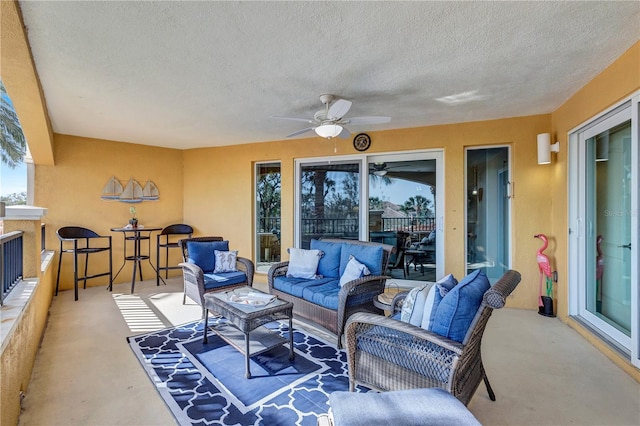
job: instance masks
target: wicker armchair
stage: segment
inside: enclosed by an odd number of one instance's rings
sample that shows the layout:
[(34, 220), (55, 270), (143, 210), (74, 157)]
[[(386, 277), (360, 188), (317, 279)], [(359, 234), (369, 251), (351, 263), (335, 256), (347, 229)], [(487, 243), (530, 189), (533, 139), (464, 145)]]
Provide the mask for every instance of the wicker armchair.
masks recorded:
[[(448, 339), (419, 327), (383, 316), (366, 313), (357, 313), (350, 317), (346, 326), (346, 340), (350, 387), (351, 392), (357, 383), (379, 391), (386, 391), (417, 388), (441, 387), (456, 397), (467, 406), (481, 381), (485, 383), (490, 399), (495, 401), (495, 395), (490, 386), (481, 358), (481, 341), (488, 320), (494, 309), (502, 308), (507, 298), (520, 282), (521, 276), (517, 271), (509, 270), (491, 288), (484, 293), (483, 300), (470, 326), (462, 343)], [(401, 295), (393, 300), (396, 305), (403, 299)]]
[(233, 279), (229, 280), (229, 285), (224, 282), (216, 283), (214, 288), (209, 285), (204, 272), (201, 267), (194, 263), (188, 262), (189, 256), (187, 242), (221, 242), (224, 238), (215, 236), (217, 237), (197, 237), (179, 240), (178, 244), (181, 249), (183, 258), (183, 262), (178, 265), (183, 269), (184, 289), (183, 304), (186, 303), (187, 296), (196, 302), (202, 307), (203, 319), (206, 311), (204, 307), (204, 294), (210, 292), (222, 291), (245, 286), (252, 286), (253, 282), (255, 268), (253, 263), (250, 259), (239, 257), (236, 260), (236, 266), (239, 271), (243, 272), (246, 278), (241, 281)]

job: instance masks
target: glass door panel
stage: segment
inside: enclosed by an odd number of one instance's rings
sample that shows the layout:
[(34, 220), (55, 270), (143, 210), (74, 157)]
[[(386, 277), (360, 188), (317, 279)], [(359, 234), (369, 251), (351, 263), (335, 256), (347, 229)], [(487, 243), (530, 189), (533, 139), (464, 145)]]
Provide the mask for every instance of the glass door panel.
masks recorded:
[(360, 225), (360, 161), (332, 161), (319, 163), (304, 163), (300, 165), (299, 197), (298, 248), (309, 249), (311, 239), (328, 238), (359, 239)]
[(467, 201), (466, 220), (467, 274), (477, 269), (482, 269), (492, 283), (501, 277), (510, 267), (510, 200), (508, 186), (510, 181), (509, 174), (509, 147), (504, 147), (491, 148), (468, 149), (466, 153), (466, 178), (467, 186), (466, 197)]
[(257, 271), (266, 273), (272, 264), (280, 261), (281, 251), (280, 241), (281, 225), (281, 168), (280, 163), (262, 163), (256, 165), (256, 230), (255, 245), (256, 251), (255, 255)]
[(631, 121), (629, 120), (585, 139), (586, 160), (585, 169), (586, 221), (587, 227), (585, 235), (586, 253), (586, 310), (627, 336), (631, 336), (631, 157)]
[(388, 243), (396, 246), (396, 253), (390, 261), (390, 273), (394, 278), (427, 281), (435, 281), (437, 269), (436, 185), (437, 187), (436, 159), (414, 159), (398, 156), (389, 155), (370, 158), (368, 166), (369, 184), (369, 241)]

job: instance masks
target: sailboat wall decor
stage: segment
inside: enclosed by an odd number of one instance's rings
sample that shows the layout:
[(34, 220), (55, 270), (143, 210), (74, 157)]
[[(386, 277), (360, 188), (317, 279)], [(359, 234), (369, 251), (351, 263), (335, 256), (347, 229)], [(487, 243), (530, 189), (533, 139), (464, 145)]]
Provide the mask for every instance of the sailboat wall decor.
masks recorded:
[(143, 187), (135, 179), (131, 178), (129, 180), (123, 188), (122, 182), (113, 175), (107, 182), (101, 193), (101, 199), (108, 201), (118, 201), (128, 203), (139, 203), (143, 201), (154, 201), (159, 199), (159, 190), (156, 184), (152, 181), (148, 179), (143, 189)]
[(101, 198), (105, 200), (110, 200), (114, 201), (118, 200), (123, 190), (122, 184), (117, 180), (115, 176), (112, 176), (104, 187), (102, 191)]
[(145, 185), (143, 189), (143, 194), (142, 196), (143, 200), (148, 201), (158, 200), (159, 196), (159, 191), (156, 185), (150, 180), (148, 180)]
[(143, 201), (143, 193), (142, 188), (138, 182), (132, 178), (131, 178), (125, 186), (119, 198), (119, 201), (129, 203), (138, 203)]

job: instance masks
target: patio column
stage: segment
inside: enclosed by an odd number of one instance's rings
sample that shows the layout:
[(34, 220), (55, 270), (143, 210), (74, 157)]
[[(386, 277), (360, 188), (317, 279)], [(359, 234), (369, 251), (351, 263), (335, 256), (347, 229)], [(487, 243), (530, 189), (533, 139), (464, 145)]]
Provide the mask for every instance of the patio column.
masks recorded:
[(19, 205), (21, 206), (5, 206), (5, 216), (2, 218), (3, 222), (3, 233), (7, 233), (15, 231), (23, 231), (23, 278), (40, 278), (41, 272), (41, 257), (42, 245), (41, 241), (42, 231), (42, 218), (47, 214), (47, 209), (40, 207)]

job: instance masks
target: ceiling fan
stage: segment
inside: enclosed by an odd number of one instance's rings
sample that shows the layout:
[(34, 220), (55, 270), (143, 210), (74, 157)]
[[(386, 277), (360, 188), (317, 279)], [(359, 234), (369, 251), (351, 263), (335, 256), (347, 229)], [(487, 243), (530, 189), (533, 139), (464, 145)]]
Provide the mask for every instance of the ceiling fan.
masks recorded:
[(313, 130), (321, 137), (329, 139), (335, 137), (348, 138), (352, 134), (343, 126), (347, 124), (355, 125), (388, 123), (392, 118), (383, 116), (368, 116), (348, 118), (344, 117), (351, 107), (352, 102), (329, 94), (320, 95), (320, 101), (325, 105), (324, 109), (317, 111), (314, 115), (313, 119), (281, 116), (270, 116), (273, 118), (305, 122), (311, 124), (311, 126), (287, 135), (286, 137), (293, 137), (307, 132)]
[(375, 162), (377, 163), (373, 163), (373, 169), (372, 173), (377, 176), (382, 176), (386, 175), (388, 171), (387, 168), (387, 164), (384, 162)]

